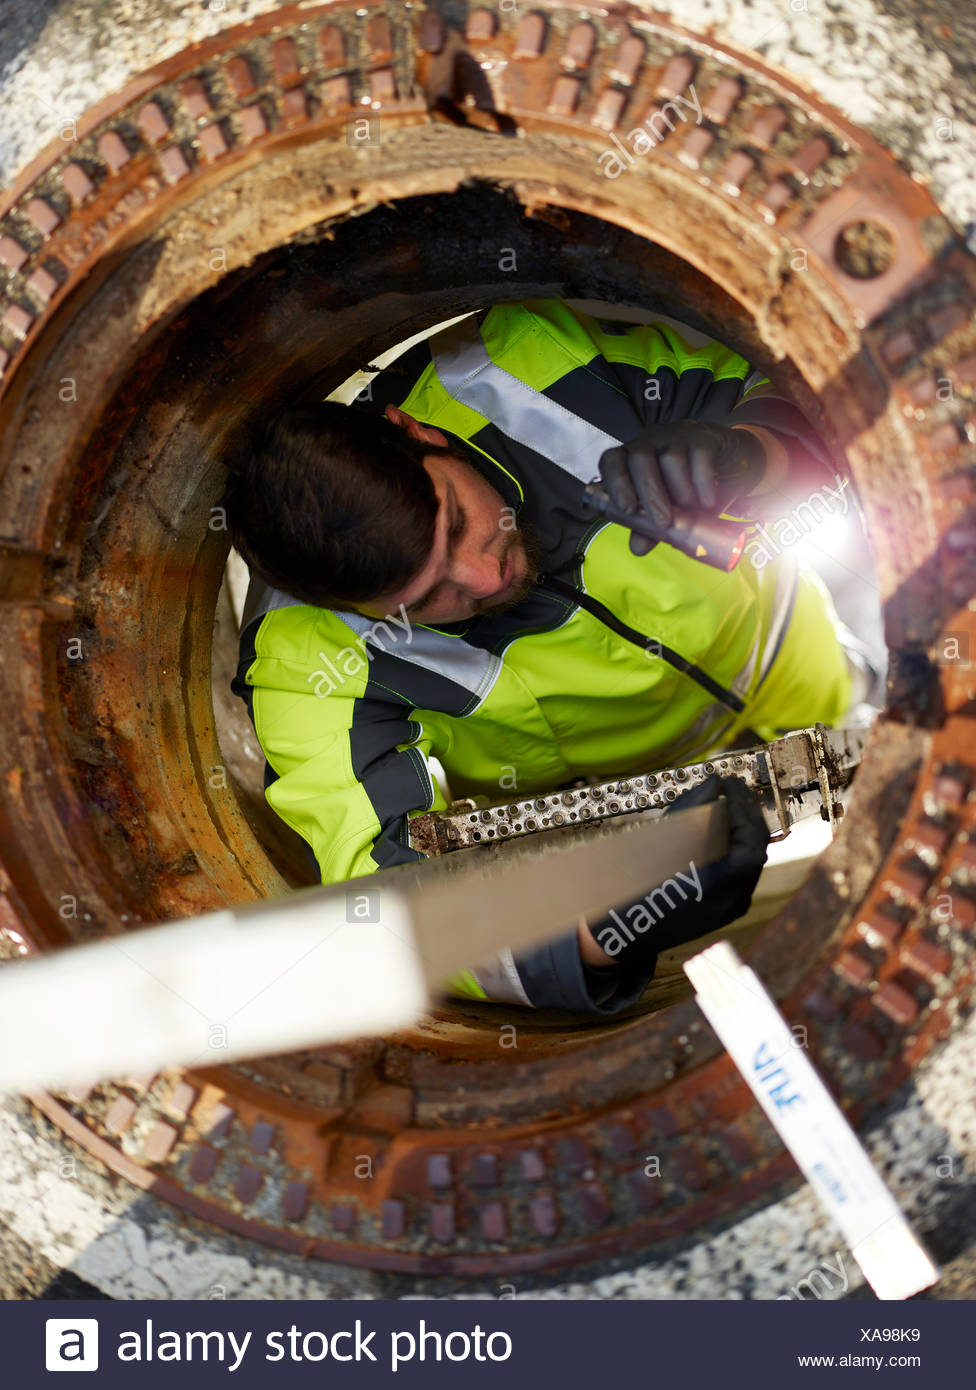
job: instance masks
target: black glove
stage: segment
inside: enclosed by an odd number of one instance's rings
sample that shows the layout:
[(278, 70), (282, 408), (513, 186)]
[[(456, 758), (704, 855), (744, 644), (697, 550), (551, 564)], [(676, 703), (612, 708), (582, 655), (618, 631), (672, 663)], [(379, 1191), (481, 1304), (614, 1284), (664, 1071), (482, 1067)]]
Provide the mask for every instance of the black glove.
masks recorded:
[[(601, 480), (614, 505), (627, 511), (640, 508), (662, 527), (670, 526), (674, 507), (720, 514), (735, 497), (755, 486), (765, 472), (766, 456), (762, 442), (750, 431), (703, 421), (681, 421), (648, 425), (628, 443), (605, 450), (598, 463)], [(656, 542), (632, 531), (629, 548), (636, 555), (646, 554)]]
[(738, 777), (712, 775), (699, 785), (683, 793), (669, 807), (665, 814), (716, 800), (720, 794), (727, 798), (730, 847), (724, 858), (699, 867), (692, 860), (687, 869), (651, 889), (644, 898), (621, 907), (590, 927), (593, 938), (620, 968), (644, 968), (659, 952), (708, 934), (742, 916), (748, 908), (765, 860), (770, 834), (757, 800)]

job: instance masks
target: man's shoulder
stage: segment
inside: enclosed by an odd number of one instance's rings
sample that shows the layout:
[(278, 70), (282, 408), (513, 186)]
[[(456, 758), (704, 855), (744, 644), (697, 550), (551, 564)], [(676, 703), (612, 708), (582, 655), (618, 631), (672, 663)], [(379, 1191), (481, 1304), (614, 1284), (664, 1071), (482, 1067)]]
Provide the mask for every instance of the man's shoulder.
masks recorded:
[(256, 657), (301, 663), (315, 658), (317, 649), (322, 647), (341, 648), (352, 639), (352, 630), (339, 611), (307, 603), (276, 590), (265, 590), (260, 594), (258, 602), (242, 615), (241, 640), (249, 646)]
[(529, 336), (562, 348), (572, 357), (584, 362), (601, 355), (611, 362), (641, 361), (666, 356), (673, 366), (718, 366), (732, 352), (727, 346), (705, 332), (661, 312), (625, 306), (615, 306), (600, 301), (541, 297), (504, 301), (491, 307), (482, 331), (486, 339), (506, 348)]

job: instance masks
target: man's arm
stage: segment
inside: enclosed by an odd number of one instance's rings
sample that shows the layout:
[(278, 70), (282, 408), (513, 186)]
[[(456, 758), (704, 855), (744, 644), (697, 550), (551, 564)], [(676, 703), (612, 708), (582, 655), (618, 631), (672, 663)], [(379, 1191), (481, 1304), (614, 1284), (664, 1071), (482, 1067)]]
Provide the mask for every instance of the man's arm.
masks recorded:
[(725, 419), (725, 424), (739, 431), (748, 431), (762, 443), (766, 463), (761, 476), (739, 499), (745, 515), (760, 521), (772, 519), (788, 510), (798, 496), (837, 483), (834, 463), (824, 442), (798, 407), (781, 395), (768, 379), (762, 378), (750, 386), (739, 403)]
[(742, 495), (743, 500), (753, 501), (770, 494), (778, 493), (788, 485), (790, 473), (790, 456), (782, 441), (769, 429), (755, 425), (743, 424), (735, 424), (731, 428), (747, 432), (754, 436), (762, 446), (764, 457), (763, 469), (758, 481)]
[(593, 925), (581, 916), (577, 925), (580, 954), (587, 965), (595, 970), (615, 966), (624, 971), (654, 970), (660, 952), (702, 937), (736, 920), (747, 911), (765, 861), (770, 834), (763, 815), (752, 793), (739, 778), (712, 776), (681, 795), (668, 808), (665, 814), (713, 801), (720, 795), (726, 797), (729, 823), (729, 849), (723, 858), (705, 865), (690, 864), (691, 876), (685, 882), (697, 884), (695, 894), (675, 893), (674, 902), (666, 892), (649, 890), (657, 903), (662, 897), (669, 906), (644, 933), (638, 924), (632, 934), (625, 924), (637, 920), (630, 917), (634, 904), (622, 905)]
[(266, 790), (266, 798), (277, 814), (310, 844), (324, 883), (337, 882), (395, 864), (418, 860), (421, 856), (409, 846), (405, 818), (413, 811), (444, 809), (445, 801), (427, 768), (420, 726), (401, 702), (368, 695), (369, 665), (366, 646), (332, 614), (302, 604), (274, 610), (242, 633), (240, 665), (232, 689), (244, 699), (259, 741), (275, 777)]
[[(311, 846), (323, 883), (336, 883), (424, 857), (410, 845), (409, 822), (414, 815), (447, 808), (444, 794), (430, 774), (426, 757), (438, 755), (409, 705), (372, 688), (367, 660), (335, 635), (336, 615), (299, 605), (269, 613), (256, 634), (242, 634), (243, 656), (233, 689), (244, 698), (262, 748), (277, 778), (267, 787), (266, 798), (277, 814)], [(607, 991), (604, 978), (590, 974), (581, 957), (575, 926), (559, 938), (518, 954), (508, 950), (445, 981), (446, 991), (471, 998), (587, 1013), (613, 1013), (637, 1000), (654, 967), (633, 971)]]
[[(764, 522), (787, 512), (797, 497), (836, 483), (833, 460), (822, 439), (800, 410), (729, 345), (664, 321), (647, 324), (607, 323), (558, 302), (532, 301), (533, 311), (545, 321), (570, 313), (582, 325), (630, 402), (638, 425), (622, 447), (623, 453), (635, 447), (650, 449), (654, 466), (647, 490), (648, 504), (655, 494), (669, 520), (672, 506), (721, 511), (728, 507), (734, 514)], [(615, 497), (601, 460), (601, 475), (617, 506), (632, 507), (638, 499), (621, 484)], [(644, 553), (652, 543), (641, 537), (635, 553)]]

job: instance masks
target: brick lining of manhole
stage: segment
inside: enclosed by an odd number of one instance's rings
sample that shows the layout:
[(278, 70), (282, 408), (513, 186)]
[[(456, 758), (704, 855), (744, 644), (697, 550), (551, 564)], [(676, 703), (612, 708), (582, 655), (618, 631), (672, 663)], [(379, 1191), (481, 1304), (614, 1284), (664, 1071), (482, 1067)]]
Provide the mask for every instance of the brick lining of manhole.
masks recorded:
[[(4, 405), (0, 562), (5, 707), (22, 712), (6, 741), (0, 926), (39, 949), (285, 888), (227, 792), (187, 792), (178, 812), (162, 804), (189, 747), (202, 784), (215, 743), (204, 682), (186, 664), (208, 635), (223, 555), (218, 536), (180, 550), (206, 510), (165, 489), (157, 430), (169, 403), (161, 396), (134, 426), (108, 360), (76, 421), (44, 414), (85, 318), (114, 287), (175, 255), (197, 202), (208, 197), (240, 238), (227, 282), (242, 278), (281, 209), (241, 198), (247, 179), (293, 164), (297, 210), (315, 151), (322, 159), (321, 215), (287, 231), (298, 243), (340, 236), (344, 215), (395, 199), (449, 194), (468, 173), (511, 191), (540, 224), (586, 230), (586, 217), (638, 236), (651, 230), (640, 190), (653, 188), (668, 217), (655, 239), (688, 264), (687, 299), (707, 321), (719, 302), (755, 319), (758, 361), (809, 359), (798, 397), (848, 450), (877, 544), (895, 681), (843, 830), (798, 896), (762, 934), (751, 956), (855, 1120), (886, 1099), (948, 1031), (971, 993), (976, 890), (973, 594), (976, 589), (974, 267), (929, 199), (871, 139), (749, 57), (631, 12), (581, 18), (578, 5), (542, 5), (523, 17), (486, 5), (455, 35), (434, 8), (345, 3), (280, 10), (171, 58), (84, 118), (76, 145), (45, 150), (0, 204), (0, 398)], [(583, 1032), (553, 1051), (544, 1028), (525, 1053), (489, 1060), (478, 1010), (436, 1015), (412, 1036), (240, 1067), (140, 1078), (35, 1103), (113, 1169), (210, 1221), (288, 1249), (376, 1268), (458, 1273), (544, 1268), (684, 1237), (772, 1192), (792, 1167), (691, 1004)], [(146, 339), (124, 363), (147, 388), (196, 281), (207, 290), (225, 274), (173, 261), (171, 298), (146, 307)], [(154, 609), (129, 611), (122, 528), (133, 490), (155, 516)], [(704, 122), (674, 125), (646, 153), (624, 160), (624, 136), (695, 81)], [(161, 620), (187, 592), (184, 556), (194, 556), (193, 603), (174, 644)], [(144, 678), (147, 650), (185, 681), (178, 698)], [(381, 144), (354, 150), (353, 118), (382, 122)], [(414, 247), (391, 244), (383, 274), (409, 276)], [(511, 1110), (479, 1121), (479, 1100), (509, 1086)], [(72, 633), (99, 651), (98, 671), (65, 654)], [(280, 390), (299, 389), (299, 363), (280, 367)], [(242, 203), (255, 214), (250, 243), (233, 216)], [(660, 1157), (663, 1179), (645, 1179), (646, 1153)], [(803, 276), (790, 263), (793, 250), (810, 260)]]

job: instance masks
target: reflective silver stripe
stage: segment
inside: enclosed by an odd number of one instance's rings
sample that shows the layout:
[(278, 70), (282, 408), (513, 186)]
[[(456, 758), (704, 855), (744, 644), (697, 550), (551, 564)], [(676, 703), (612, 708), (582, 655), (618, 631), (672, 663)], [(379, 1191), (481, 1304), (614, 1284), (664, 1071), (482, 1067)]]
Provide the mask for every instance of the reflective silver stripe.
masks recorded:
[[(348, 626), (362, 641), (367, 660), (375, 651), (381, 651), (437, 674), (469, 691), (479, 705), (487, 698), (503, 666), (502, 658), (468, 645), (460, 638), (409, 623), (401, 617), (374, 619), (351, 611), (325, 610), (331, 612)], [(251, 622), (277, 609), (301, 604), (301, 601), (268, 586), (252, 576), (242, 616), (242, 630)]]
[(741, 699), (745, 698), (752, 680), (758, 658), (761, 642), (761, 629), (757, 629), (749, 657), (731, 683), (729, 689)]
[(857, 708), (867, 700), (871, 685), (871, 676), (864, 658), (859, 652), (853, 650), (842, 642), (843, 652), (851, 679), (851, 695), (847, 711), (841, 722), (842, 726), (852, 719)]
[[(780, 564), (769, 629), (765, 640), (757, 690), (770, 670), (786, 632), (794, 607), (798, 584), (798, 571), (794, 562)], [(720, 734), (734, 722), (727, 718), (727, 708), (716, 702), (708, 707), (688, 728), (682, 737), (658, 753), (658, 758), (671, 758), (675, 753), (688, 762), (697, 752), (702, 752), (715, 743)], [(754, 675), (760, 647), (760, 636), (757, 632), (749, 657), (728, 688), (742, 699), (746, 698)], [(725, 715), (724, 726), (710, 727)], [(698, 741), (689, 747), (689, 739)]]
[(241, 631), (243, 631), (256, 619), (275, 609), (295, 605), (299, 605), (301, 601), (269, 586), (256, 575), (252, 573), (245, 599), (241, 620)]
[(757, 368), (753, 368), (753, 370), (748, 374), (743, 383), (742, 392), (743, 398), (747, 392), (760, 381), (763, 380), (766, 375), (763, 371)]
[(799, 583), (799, 572), (796, 562), (789, 556), (789, 563), (784, 559), (779, 568), (769, 629), (766, 638), (757, 690), (765, 679), (780, 649), (793, 614)]
[(495, 959), (469, 970), (491, 1001), (518, 1004), (523, 1006), (532, 1007), (531, 1002), (521, 982), (511, 949), (506, 948)]
[[(798, 583), (798, 572), (795, 564), (791, 561), (779, 565), (769, 629), (762, 647), (762, 660), (757, 690), (771, 667), (788, 626), (794, 607)], [(704, 734), (714, 720), (727, 712), (727, 707), (716, 702), (707, 708), (685, 732), (682, 738), (663, 750), (658, 756), (671, 756), (673, 751), (681, 750), (681, 757), (685, 756), (688, 740)], [(761, 644), (761, 632), (757, 631), (749, 656), (728, 688), (741, 699), (746, 699), (755, 672)], [(699, 741), (698, 748), (708, 748), (720, 731), (716, 729), (705, 741)]]
[[(695, 755), (713, 746), (735, 722), (735, 716), (730, 716), (727, 707), (716, 702), (710, 705), (685, 731), (681, 738), (655, 753), (656, 766), (664, 766), (679, 757), (685, 762), (694, 761)], [(701, 737), (708, 730), (707, 737)], [(688, 740), (694, 740), (690, 745)]]
[(449, 396), (481, 414), (509, 437), (556, 463), (581, 481), (588, 482), (597, 478), (597, 463), (602, 452), (623, 442), (592, 425), (491, 361), (475, 317), (470, 317), (430, 338), (432, 358), (440, 384)]
[(404, 625), (404, 619), (374, 619), (352, 612), (331, 610), (362, 639), (367, 656), (378, 650), (437, 674), (469, 691), (480, 705), (490, 692), (503, 666), (502, 658), (465, 643), (461, 638), (420, 626)]
[[(776, 589), (774, 593), (769, 630), (763, 645), (763, 661), (760, 670), (760, 684), (770, 666), (775, 652), (791, 616), (795, 599), (797, 583), (796, 566), (790, 561), (784, 561), (778, 568)], [(757, 632), (749, 657), (730, 685), (730, 689), (741, 698), (745, 699), (754, 675), (761, 645), (761, 627)]]

